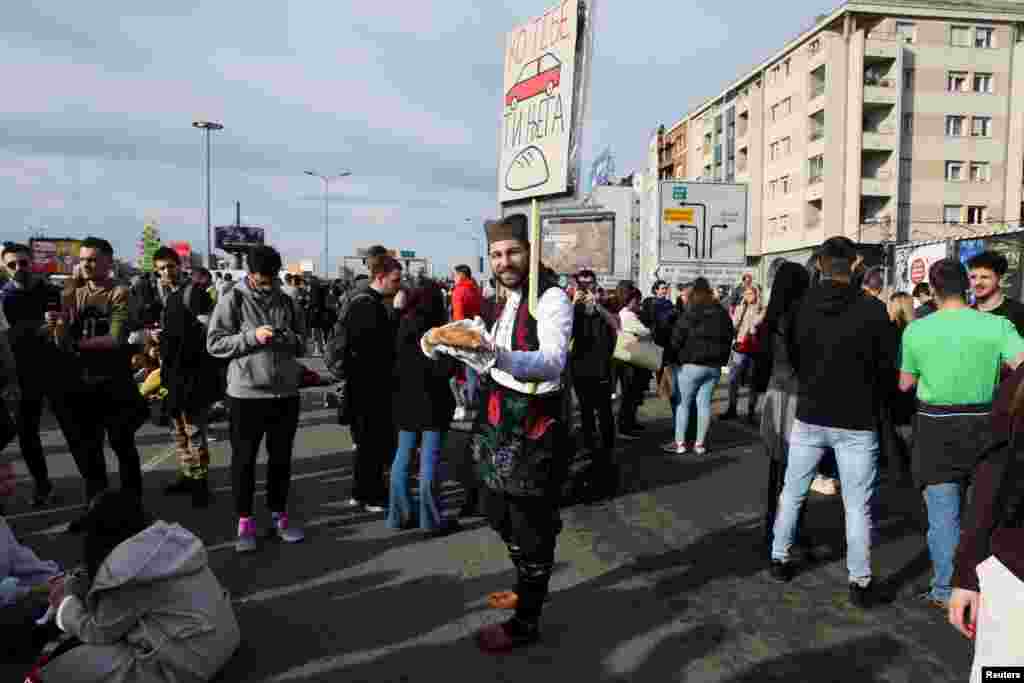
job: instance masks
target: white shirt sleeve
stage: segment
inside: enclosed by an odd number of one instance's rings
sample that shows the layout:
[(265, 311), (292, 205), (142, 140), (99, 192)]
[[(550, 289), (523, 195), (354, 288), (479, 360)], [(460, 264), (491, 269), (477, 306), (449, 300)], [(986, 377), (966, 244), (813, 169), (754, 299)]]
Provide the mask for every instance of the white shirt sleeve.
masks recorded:
[(540, 382), (558, 382), (565, 367), (573, 325), (573, 307), (565, 292), (553, 286), (540, 297), (537, 308), (537, 330), (539, 345), (539, 351), (499, 351), (495, 367), (506, 372), (519, 381)]
[(629, 333), (641, 338), (651, 336), (651, 332), (641, 321), (637, 315), (628, 309), (622, 309), (619, 314), (622, 325), (622, 331)]

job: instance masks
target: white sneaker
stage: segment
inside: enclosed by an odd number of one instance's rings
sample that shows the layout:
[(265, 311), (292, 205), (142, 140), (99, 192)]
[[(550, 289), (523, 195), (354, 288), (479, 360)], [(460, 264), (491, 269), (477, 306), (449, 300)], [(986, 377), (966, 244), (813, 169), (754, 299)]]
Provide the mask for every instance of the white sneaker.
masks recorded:
[(677, 455), (684, 455), (688, 452), (685, 443), (672, 441), (662, 445), (661, 450), (667, 453)]

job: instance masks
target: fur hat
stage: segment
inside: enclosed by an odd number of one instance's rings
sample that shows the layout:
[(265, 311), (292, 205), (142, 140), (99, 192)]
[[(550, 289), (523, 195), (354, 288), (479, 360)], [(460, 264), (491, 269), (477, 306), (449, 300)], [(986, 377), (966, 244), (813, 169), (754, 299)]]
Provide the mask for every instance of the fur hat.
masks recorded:
[(495, 221), (486, 221), (485, 228), (489, 243), (511, 240), (517, 240), (525, 243), (529, 243), (529, 224), (527, 216), (521, 213), (517, 213)]

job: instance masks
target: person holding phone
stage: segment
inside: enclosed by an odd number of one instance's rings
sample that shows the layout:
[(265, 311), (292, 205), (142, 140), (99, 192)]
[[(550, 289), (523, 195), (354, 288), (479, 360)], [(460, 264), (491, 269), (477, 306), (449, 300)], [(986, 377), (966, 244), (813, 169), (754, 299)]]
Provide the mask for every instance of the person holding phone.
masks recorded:
[(304, 532), (289, 523), (287, 505), (294, 443), (300, 410), (299, 381), (301, 369), (297, 360), (304, 352), (305, 330), (293, 300), (282, 292), (280, 284), (281, 257), (273, 247), (261, 246), (250, 251), (248, 276), (218, 301), (209, 323), (206, 348), (212, 356), (229, 361), (227, 394), (230, 402), (233, 485), (236, 509), (239, 519), (236, 552), (247, 552), (257, 549), (257, 532), (254, 518), (255, 464), (264, 435), (267, 440), (267, 504), (271, 512), (274, 535), (288, 544), (303, 540)]

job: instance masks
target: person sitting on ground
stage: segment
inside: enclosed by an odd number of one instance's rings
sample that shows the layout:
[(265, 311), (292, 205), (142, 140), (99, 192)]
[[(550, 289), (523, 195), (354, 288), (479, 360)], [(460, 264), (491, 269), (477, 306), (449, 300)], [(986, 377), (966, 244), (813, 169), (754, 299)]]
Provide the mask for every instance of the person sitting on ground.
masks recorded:
[(108, 680), (122, 683), (147, 682), (209, 681), (218, 674), (240, 645), (240, 631), (229, 596), (209, 567), (207, 551), (200, 539), (179, 525), (149, 520), (138, 497), (122, 491), (106, 491), (95, 498), (84, 520), (84, 569), (53, 581), (49, 603), (57, 609), (56, 625), (81, 643), (48, 662), (41, 670), (41, 680), (67, 682)]

